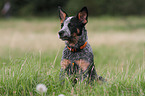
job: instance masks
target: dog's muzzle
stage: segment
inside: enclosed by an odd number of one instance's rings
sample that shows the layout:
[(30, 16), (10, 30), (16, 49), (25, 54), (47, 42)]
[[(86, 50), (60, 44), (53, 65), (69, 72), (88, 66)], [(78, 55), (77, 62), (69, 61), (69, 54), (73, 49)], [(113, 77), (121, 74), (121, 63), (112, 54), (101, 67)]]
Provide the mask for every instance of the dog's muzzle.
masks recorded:
[(60, 37), (63, 37), (64, 35), (64, 31), (59, 31), (58, 33)]
[(70, 38), (67, 36), (68, 35), (64, 33), (66, 32), (62, 30), (58, 32), (59, 36), (60, 39), (64, 40), (68, 40)]

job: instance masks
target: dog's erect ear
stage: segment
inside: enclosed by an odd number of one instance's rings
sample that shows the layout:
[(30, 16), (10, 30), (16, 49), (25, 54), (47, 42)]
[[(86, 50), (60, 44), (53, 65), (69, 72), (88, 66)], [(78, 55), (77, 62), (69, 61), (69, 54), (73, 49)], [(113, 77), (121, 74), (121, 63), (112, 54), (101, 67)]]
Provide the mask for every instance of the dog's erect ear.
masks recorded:
[(88, 21), (88, 11), (87, 7), (83, 7), (79, 12), (77, 15), (77, 18), (84, 24), (86, 24)]
[(58, 5), (59, 15), (60, 18), (62, 24), (63, 23), (67, 16), (68, 16), (64, 10), (59, 6)]

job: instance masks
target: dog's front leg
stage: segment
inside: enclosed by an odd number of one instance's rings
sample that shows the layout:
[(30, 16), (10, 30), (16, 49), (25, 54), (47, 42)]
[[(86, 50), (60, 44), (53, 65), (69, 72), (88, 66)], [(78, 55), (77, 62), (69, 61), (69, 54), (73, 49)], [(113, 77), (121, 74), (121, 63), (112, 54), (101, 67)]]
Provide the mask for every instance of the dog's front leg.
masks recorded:
[(59, 79), (62, 84), (64, 83), (65, 77), (65, 70), (67, 67), (71, 62), (70, 60), (66, 59), (62, 59), (61, 64), (60, 76)]

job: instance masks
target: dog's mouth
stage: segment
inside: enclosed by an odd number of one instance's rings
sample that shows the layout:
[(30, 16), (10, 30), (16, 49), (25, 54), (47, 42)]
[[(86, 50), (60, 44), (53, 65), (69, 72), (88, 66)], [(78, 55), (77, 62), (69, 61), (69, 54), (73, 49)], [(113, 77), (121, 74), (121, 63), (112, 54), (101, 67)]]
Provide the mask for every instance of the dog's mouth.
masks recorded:
[(60, 39), (64, 41), (67, 40), (68, 42), (70, 38), (66, 36), (59, 36)]

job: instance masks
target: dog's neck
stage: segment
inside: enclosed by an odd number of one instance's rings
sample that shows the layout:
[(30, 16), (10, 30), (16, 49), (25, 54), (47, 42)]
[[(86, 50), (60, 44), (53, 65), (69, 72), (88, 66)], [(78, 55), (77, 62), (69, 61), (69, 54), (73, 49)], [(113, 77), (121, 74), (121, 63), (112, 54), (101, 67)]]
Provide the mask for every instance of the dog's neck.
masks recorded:
[(75, 36), (72, 40), (68, 41), (65, 42), (67, 47), (68, 46), (71, 48), (80, 48), (80, 46), (84, 45), (84, 44), (87, 40), (88, 39), (87, 34), (87, 32), (84, 26), (82, 29), (82, 34), (79, 36)]

